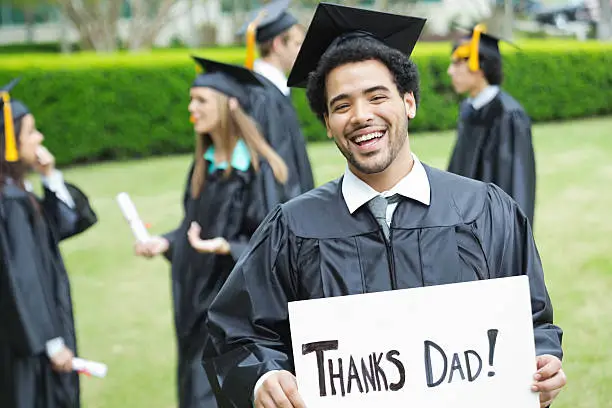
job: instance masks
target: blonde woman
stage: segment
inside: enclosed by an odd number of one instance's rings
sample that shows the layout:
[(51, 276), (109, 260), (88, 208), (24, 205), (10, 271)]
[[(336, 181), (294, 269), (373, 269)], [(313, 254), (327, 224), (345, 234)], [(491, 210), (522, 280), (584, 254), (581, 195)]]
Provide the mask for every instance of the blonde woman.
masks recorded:
[(243, 68), (194, 57), (206, 73), (197, 76), (190, 91), (189, 109), (195, 129), (195, 157), (189, 175), (184, 198), (184, 218), (178, 229), (163, 236), (153, 237), (149, 242), (136, 245), (136, 254), (148, 257), (164, 254), (171, 262), (175, 319), (178, 349), (178, 387), (180, 408), (206, 408), (218, 406), (202, 365), (202, 354), (208, 339), (205, 323), (208, 306), (222, 286), (251, 237), (271, 206), (282, 200), (281, 193), (288, 176), (287, 166), (263, 138), (256, 123), (247, 113), (252, 90), (261, 84), (251, 72)]

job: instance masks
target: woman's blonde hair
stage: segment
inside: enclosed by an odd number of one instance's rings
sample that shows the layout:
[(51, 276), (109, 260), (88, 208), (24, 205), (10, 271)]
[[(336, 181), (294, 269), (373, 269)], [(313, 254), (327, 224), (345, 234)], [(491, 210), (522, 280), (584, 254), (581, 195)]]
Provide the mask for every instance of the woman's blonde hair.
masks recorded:
[[(265, 140), (254, 121), (242, 108), (238, 103), (230, 107), (230, 98), (219, 92), (215, 92), (219, 109), (220, 121), (219, 132), (223, 150), (232, 153), (239, 139), (243, 139), (246, 144), (251, 156), (251, 163), (255, 170), (259, 172), (259, 156), (263, 157), (269, 164), (277, 181), (283, 184), (288, 180), (288, 168), (283, 160)], [(204, 154), (213, 142), (208, 134), (195, 134), (195, 164), (191, 184), (191, 194), (194, 199), (200, 194), (203, 188), (208, 170), (205, 163)], [(225, 171), (226, 176), (230, 174), (233, 168), (228, 165)]]

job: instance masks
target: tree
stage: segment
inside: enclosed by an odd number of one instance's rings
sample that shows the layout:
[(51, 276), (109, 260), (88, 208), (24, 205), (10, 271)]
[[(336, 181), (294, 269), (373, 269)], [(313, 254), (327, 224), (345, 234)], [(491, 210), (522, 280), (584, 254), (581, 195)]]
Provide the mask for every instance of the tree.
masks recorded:
[(494, 1), (491, 1), (491, 14), (485, 21), (488, 32), (494, 35), (499, 36), (507, 40), (512, 40), (513, 34), (514, 12), (512, 0), (498, 0)]
[(132, 51), (136, 51), (145, 48), (151, 48), (157, 35), (161, 29), (169, 20), (171, 7), (177, 2), (174, 0), (130, 0), (130, 4), (132, 12), (132, 17), (130, 23), (128, 39), (128, 48)]
[(604, 41), (612, 39), (612, 1), (608, 0), (600, 0), (600, 9), (598, 27), (598, 38)]
[(50, 0), (59, 5), (63, 13), (79, 32), (83, 49), (91, 49), (101, 52), (108, 52), (116, 50), (119, 45), (118, 23), (121, 17), (121, 11), (124, 6), (128, 7), (131, 12), (127, 38), (127, 47), (133, 51), (151, 47), (157, 35), (170, 16), (170, 9), (177, 0)]
[(505, 8), (505, 14), (503, 36), (508, 40), (512, 40), (513, 35), (514, 13), (513, 0), (505, 0), (504, 4)]
[(78, 30), (82, 49), (92, 49), (101, 52), (109, 52), (118, 49), (118, 23), (123, 0), (51, 0), (56, 2), (60, 7), (62, 12), (75, 27)]
[(11, 3), (18, 8), (24, 13), (24, 23), (26, 30), (26, 42), (29, 43), (33, 42), (34, 29), (35, 19), (35, 13), (38, 8), (46, 3), (45, 1), (37, 0), (15, 0)]
[(388, 11), (389, 9), (389, 0), (376, 0), (374, 9), (380, 11)]

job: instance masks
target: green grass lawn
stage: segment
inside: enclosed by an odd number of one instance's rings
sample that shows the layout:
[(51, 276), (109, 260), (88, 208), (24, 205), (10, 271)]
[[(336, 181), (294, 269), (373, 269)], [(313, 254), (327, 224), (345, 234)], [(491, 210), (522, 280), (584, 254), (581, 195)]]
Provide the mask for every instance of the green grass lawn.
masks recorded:
[[(169, 408), (175, 406), (175, 349), (171, 308), (168, 264), (164, 259), (146, 260), (133, 256), (131, 234), (115, 202), (116, 193), (128, 191), (153, 233), (163, 233), (177, 224), (182, 214), (180, 202), (190, 156), (181, 156), (138, 161), (104, 164), (65, 170), (65, 177), (87, 192), (99, 216), (100, 223), (85, 234), (61, 244), (71, 274), (81, 356), (108, 363), (109, 371), (106, 379), (83, 378), (85, 408)], [(612, 202), (612, 117), (581, 121), (537, 125), (534, 131), (538, 173), (538, 189), (535, 234), (545, 269), (546, 279), (555, 308), (556, 323), (564, 329), (565, 367), (570, 383), (556, 402), (555, 408), (588, 408), (610, 406), (612, 399), (612, 349), (609, 345), (612, 341), (612, 225), (607, 208)], [(435, 134), (416, 134), (411, 137), (412, 148), (423, 161), (436, 167), (445, 167), (453, 141), (453, 132)], [(339, 176), (346, 164), (331, 142), (309, 146), (318, 184)]]

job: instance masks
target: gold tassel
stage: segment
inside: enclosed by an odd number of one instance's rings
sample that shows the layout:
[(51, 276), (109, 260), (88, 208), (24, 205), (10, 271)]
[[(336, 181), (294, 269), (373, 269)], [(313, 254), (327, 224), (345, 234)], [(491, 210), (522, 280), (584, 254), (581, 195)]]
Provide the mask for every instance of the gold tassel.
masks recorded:
[(465, 59), (469, 58), (471, 51), (470, 44), (468, 43), (469, 44), (464, 44), (457, 47), (453, 53), (451, 57), (454, 60), (461, 59)]
[(3, 103), (3, 109), (5, 130), (5, 158), (7, 162), (16, 162), (19, 158), (16, 142), (13, 119), (12, 110), (10, 103), (10, 97), (8, 92), (2, 92), (1, 96)]
[(481, 34), (482, 33), (486, 32), (486, 26), (483, 24), (478, 24), (473, 30), (473, 34), (470, 46), (471, 50), (468, 62), (468, 66), (470, 70), (474, 72), (480, 70), (479, 63), (479, 58), (478, 58), (480, 38)]
[(251, 70), (253, 69), (255, 57), (255, 41), (256, 29), (257, 25), (256, 22), (251, 22), (247, 28), (246, 37), (246, 56), (245, 67)]
[(266, 11), (262, 10), (252, 22), (248, 26), (246, 32), (246, 54), (245, 67), (250, 70), (252, 70), (254, 66), (255, 57), (256, 41), (256, 35), (257, 27), (262, 18), (266, 15)]

